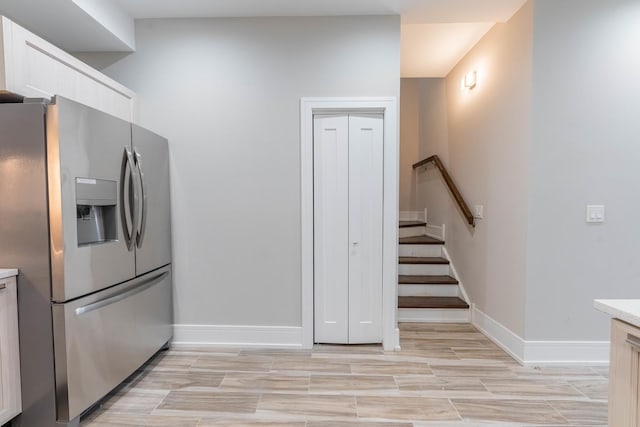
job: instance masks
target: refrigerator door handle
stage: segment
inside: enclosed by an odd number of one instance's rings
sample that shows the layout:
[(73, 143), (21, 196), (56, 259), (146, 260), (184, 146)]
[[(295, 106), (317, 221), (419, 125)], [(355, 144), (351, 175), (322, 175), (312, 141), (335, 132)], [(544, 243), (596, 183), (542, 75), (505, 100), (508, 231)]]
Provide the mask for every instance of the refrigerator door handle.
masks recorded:
[(142, 157), (134, 147), (134, 154), (135, 164), (137, 168), (140, 181), (141, 196), (142, 202), (142, 207), (141, 218), (138, 229), (136, 232), (136, 244), (138, 248), (141, 248), (142, 246), (145, 234), (147, 219), (147, 213), (148, 197), (146, 189), (145, 179), (143, 170), (142, 165)]
[(134, 248), (132, 246), (133, 236), (133, 217), (131, 207), (131, 194), (130, 194), (132, 174), (132, 155), (128, 148), (125, 145), (122, 162), (120, 181), (121, 185), (120, 190), (120, 208), (122, 227), (127, 249), (130, 251)]
[(130, 250), (134, 249), (136, 245), (137, 237), (140, 226), (142, 214), (141, 213), (141, 199), (140, 195), (142, 191), (141, 186), (140, 177), (136, 163), (135, 153), (129, 152), (131, 165), (131, 169), (130, 173), (132, 182), (133, 194), (132, 198), (133, 202), (131, 207), (132, 215), (131, 241), (130, 246)]
[(146, 280), (127, 290), (83, 306), (79, 307), (74, 310), (75, 315), (79, 316), (115, 303), (122, 300), (139, 293), (149, 288), (162, 281), (169, 273), (165, 271), (151, 277)]

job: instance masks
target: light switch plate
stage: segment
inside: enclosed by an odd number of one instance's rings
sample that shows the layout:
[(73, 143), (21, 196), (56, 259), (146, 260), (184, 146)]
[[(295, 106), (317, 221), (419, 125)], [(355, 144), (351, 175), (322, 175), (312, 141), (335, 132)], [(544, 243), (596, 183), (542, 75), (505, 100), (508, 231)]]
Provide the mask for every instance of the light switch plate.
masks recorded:
[(586, 205), (586, 223), (603, 223), (605, 219), (605, 205)]
[(476, 219), (483, 219), (483, 205), (474, 205), (474, 210), (473, 217)]

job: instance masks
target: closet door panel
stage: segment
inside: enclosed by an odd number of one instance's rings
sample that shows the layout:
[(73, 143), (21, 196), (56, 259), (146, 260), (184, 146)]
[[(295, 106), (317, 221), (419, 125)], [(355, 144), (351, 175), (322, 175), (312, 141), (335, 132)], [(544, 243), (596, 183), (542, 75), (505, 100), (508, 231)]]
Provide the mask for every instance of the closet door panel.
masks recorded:
[(383, 173), (383, 122), (382, 115), (353, 115), (349, 116), (349, 166), (348, 170), (349, 242), (349, 344), (382, 342), (382, 251)]
[(321, 343), (348, 343), (349, 317), (349, 211), (349, 189), (348, 185), (349, 165), (348, 115), (336, 116), (314, 116), (314, 296), (315, 322), (314, 341)]

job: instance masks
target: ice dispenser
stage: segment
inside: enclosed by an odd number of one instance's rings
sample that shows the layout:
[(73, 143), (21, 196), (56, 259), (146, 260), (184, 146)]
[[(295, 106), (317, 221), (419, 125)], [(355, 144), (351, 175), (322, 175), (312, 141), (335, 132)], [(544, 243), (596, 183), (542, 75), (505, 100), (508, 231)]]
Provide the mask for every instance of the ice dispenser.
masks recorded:
[(102, 243), (117, 240), (117, 216), (116, 212), (117, 188), (117, 183), (114, 181), (85, 178), (76, 178), (77, 235), (78, 241), (78, 246)]

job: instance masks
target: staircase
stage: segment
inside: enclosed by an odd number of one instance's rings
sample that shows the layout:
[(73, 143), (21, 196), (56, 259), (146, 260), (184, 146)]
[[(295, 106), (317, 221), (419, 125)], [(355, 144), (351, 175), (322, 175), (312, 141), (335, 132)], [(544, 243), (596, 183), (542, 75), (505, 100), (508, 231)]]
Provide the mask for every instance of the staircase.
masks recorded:
[(444, 250), (444, 241), (426, 235), (426, 223), (417, 221), (400, 221), (399, 240), (398, 297), (398, 322), (419, 322), (464, 323), (470, 321), (470, 312), (468, 303), (463, 299), (463, 294), (458, 281), (455, 277), (449, 261)]

